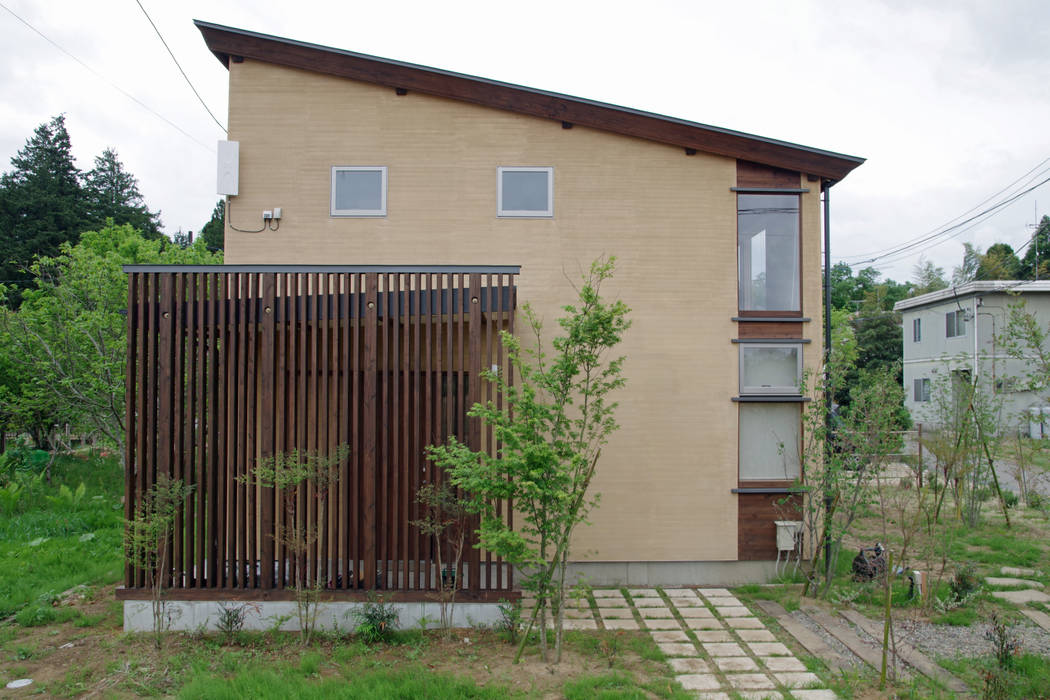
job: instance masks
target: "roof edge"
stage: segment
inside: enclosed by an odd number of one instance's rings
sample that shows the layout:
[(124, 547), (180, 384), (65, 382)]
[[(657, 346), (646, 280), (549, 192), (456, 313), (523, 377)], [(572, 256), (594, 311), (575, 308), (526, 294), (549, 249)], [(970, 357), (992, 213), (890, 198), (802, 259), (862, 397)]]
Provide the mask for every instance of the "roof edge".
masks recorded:
[(291, 39), (198, 20), (194, 20), (208, 47), (227, 69), (231, 55), (398, 88), (410, 90), (628, 135), (815, 175), (836, 182), (864, 162), (863, 158), (612, 104), (436, 68)]
[(993, 281), (973, 281), (960, 285), (941, 290), (930, 292), (896, 302), (894, 306), (894, 311), (902, 311), (938, 303), (956, 298), (991, 293), (1050, 293), (1050, 281), (1044, 280), (1035, 281), (1031, 280), (995, 280)]

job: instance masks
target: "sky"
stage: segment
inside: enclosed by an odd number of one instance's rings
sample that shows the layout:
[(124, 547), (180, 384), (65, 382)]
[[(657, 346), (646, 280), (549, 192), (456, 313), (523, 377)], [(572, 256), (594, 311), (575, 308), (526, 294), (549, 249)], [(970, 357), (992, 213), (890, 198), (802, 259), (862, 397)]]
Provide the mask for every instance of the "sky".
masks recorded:
[[(748, 1), (550, 2), (421, 2), (353, 3), (313, 0), (276, 4), (243, 0), (140, 0), (209, 110), (225, 125), (227, 112), (227, 72), (206, 47), (192, 20), (197, 19), (597, 100), (866, 158), (867, 162), (831, 189), (832, 257), (859, 269), (870, 264), (897, 281), (909, 279), (921, 255), (949, 273), (962, 259), (964, 240), (983, 250), (996, 241), (1022, 248), (1033, 235), (1032, 224), (1050, 211), (1050, 183), (1043, 184), (988, 216), (952, 230), (953, 237), (868, 263), (874, 255), (935, 232), (948, 223), (963, 220), (1050, 177), (1050, 2), (1035, 0)], [(105, 147), (114, 147), (169, 233), (200, 229), (215, 206), (215, 143), (226, 135), (195, 96), (135, 0), (0, 0), (0, 170), (10, 170), (9, 161), (38, 125), (64, 112), (78, 166), (87, 171)], [(13, 16), (12, 11), (48, 38), (50, 43)]]

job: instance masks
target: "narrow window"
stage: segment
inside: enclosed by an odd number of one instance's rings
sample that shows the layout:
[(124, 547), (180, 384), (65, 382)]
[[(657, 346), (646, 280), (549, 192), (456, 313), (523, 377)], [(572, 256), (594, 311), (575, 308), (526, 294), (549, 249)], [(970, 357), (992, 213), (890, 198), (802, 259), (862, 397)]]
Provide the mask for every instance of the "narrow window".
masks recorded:
[(383, 166), (333, 166), (332, 171), (331, 196), (331, 216), (360, 217), (379, 217), (387, 215), (387, 168)]
[(966, 336), (966, 319), (964, 311), (954, 311), (946, 313), (946, 338)]
[(921, 342), (921, 319), (917, 318), (913, 320), (913, 342)]
[(800, 312), (800, 288), (799, 195), (739, 194), (738, 199), (738, 291), (740, 311), (761, 311)]
[(498, 217), (553, 217), (553, 167), (498, 167)]
[(739, 415), (739, 452), (741, 480), (793, 480), (800, 476), (800, 460), (799, 456), (801, 415), (799, 403), (741, 403)]
[(797, 344), (767, 343), (755, 344), (740, 344), (740, 394), (775, 394), (796, 395), (800, 392), (802, 365), (802, 347)]
[(928, 402), (930, 399), (930, 378), (917, 378), (913, 380), (913, 400), (916, 402)]

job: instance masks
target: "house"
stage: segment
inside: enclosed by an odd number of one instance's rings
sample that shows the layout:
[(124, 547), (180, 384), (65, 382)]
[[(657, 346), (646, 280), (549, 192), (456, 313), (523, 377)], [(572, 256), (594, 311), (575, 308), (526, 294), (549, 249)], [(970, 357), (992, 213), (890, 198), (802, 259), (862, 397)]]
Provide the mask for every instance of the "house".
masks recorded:
[[(376, 319), (404, 300), (407, 316), (389, 332), (416, 333), (415, 317), (451, 300), (448, 324), (465, 323), (449, 335), (441, 394), (462, 396), (444, 408), (462, 430), (482, 430), (459, 422), (464, 407), (486, 390), (472, 372), (489, 365), (492, 327), (513, 328), (514, 303), (527, 299), (551, 328), (584, 269), (600, 255), (616, 255), (617, 273), (606, 291), (631, 306), (634, 325), (622, 346), (628, 385), (619, 396), (621, 428), (604, 450), (594, 487), (602, 504), (574, 541), (577, 570), (595, 584), (723, 583), (768, 578), (776, 557), (777, 505), (800, 475), (797, 449), (804, 401), (799, 386), (803, 370), (819, 368), (822, 350), (822, 213), (828, 189), (864, 161), (859, 158), (579, 98), (197, 21), (207, 46), (229, 72), (229, 142), (219, 173), (228, 196), (225, 253), (229, 274), (277, 275), (267, 298), (244, 313), (267, 314), (283, 283), (294, 294), (306, 281), (281, 282), (283, 275), (342, 274), (333, 289), (348, 296), (349, 317), (377, 300)], [(418, 434), (409, 450), (376, 458), (397, 465), (408, 484), (425, 466)], [(397, 562), (363, 563), (370, 580), (397, 587)], [(402, 420), (386, 415), (368, 428), (416, 430)], [(139, 294), (161, 270), (133, 270)], [(462, 339), (478, 327), (480, 339), (462, 355)], [(436, 289), (412, 275), (440, 276)], [(331, 426), (352, 435), (362, 424)], [(256, 437), (280, 424), (253, 427)], [(268, 539), (259, 531), (249, 553)], [(400, 381), (416, 382), (411, 367)]]
[[(1050, 319), (1050, 281), (972, 281), (959, 286), (920, 295), (895, 303), (894, 310), (901, 313), (903, 330), (903, 384), (906, 406), (914, 421), (935, 427), (941, 419), (937, 404), (952, 405), (964, 394), (963, 388), (976, 382), (984, 395), (993, 399), (1002, 427), (1028, 429), (1030, 410), (1046, 403), (1039, 395), (1026, 389), (1026, 378), (1031, 368), (1028, 362), (1011, 357), (1003, 350), (1003, 339), (1011, 306), (1022, 304), (1045, 328)], [(939, 391), (943, 400), (938, 402)]]

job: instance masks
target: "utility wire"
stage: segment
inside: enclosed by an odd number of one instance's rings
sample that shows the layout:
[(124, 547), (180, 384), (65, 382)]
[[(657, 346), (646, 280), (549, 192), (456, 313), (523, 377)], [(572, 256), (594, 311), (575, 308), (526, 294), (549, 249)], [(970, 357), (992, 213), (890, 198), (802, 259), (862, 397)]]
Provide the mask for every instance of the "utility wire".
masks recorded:
[(214, 153), (215, 149), (202, 142), (177, 125), (107, 78), (76, 56), (43, 33), (0, 1), (0, 7), (6, 11), (25, 26), (54, 47), (79, 64), (85, 69), (133, 102), (170, 126), (189, 139), (210, 152)]
[(192, 91), (209, 115), (222, 131), (226, 132), (227, 128), (217, 119), (194, 86), (185, 72), (156, 25), (140, 1), (141, 0), (135, 0), (137, 4), (151, 25), (181, 74)]
[[(912, 243), (921, 242), (932, 236), (936, 236), (938, 231), (952, 225), (959, 219), (969, 214), (1012, 188), (1050, 162), (1050, 156), (998, 191), (990, 195), (974, 206), (926, 233), (902, 244), (892, 246), (867, 253), (844, 256), (841, 260), (848, 260), (859, 258), (871, 257), (889, 253)], [(1034, 176), (1037, 177), (1042, 174), (1043, 171)]]

